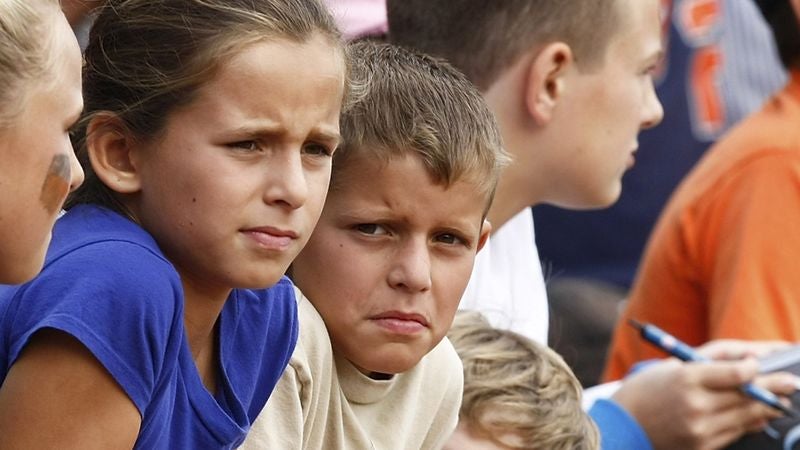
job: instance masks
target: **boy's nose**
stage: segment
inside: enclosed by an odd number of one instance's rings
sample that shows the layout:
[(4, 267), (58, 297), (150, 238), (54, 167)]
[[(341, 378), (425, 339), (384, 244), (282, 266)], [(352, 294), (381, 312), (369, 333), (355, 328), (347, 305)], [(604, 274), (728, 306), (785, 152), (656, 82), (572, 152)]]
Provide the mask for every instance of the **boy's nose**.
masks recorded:
[(393, 288), (403, 289), (412, 292), (424, 292), (430, 290), (432, 286), (430, 257), (426, 242), (406, 242), (394, 255), (390, 271), (388, 277), (388, 281)]

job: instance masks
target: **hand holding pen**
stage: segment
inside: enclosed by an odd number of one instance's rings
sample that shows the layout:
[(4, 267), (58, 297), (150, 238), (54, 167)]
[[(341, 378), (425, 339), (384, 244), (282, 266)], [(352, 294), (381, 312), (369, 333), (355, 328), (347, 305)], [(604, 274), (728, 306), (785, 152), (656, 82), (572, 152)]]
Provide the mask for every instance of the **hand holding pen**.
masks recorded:
[[(638, 330), (643, 338), (673, 356), (684, 361), (707, 361), (708, 359), (697, 353), (693, 348), (655, 326), (650, 324), (642, 324), (633, 320), (629, 320), (629, 324)], [(776, 395), (769, 391), (747, 382), (741, 389), (746, 395), (754, 399), (782, 412), (789, 417), (800, 417), (796, 411), (782, 404)]]

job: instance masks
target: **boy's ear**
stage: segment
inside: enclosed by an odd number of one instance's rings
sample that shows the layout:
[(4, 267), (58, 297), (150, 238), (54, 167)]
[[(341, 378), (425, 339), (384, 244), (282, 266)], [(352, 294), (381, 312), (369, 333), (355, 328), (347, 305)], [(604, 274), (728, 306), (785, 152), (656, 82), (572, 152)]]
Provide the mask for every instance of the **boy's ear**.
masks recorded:
[(86, 139), (86, 144), (93, 170), (101, 181), (112, 190), (124, 194), (136, 193), (141, 187), (139, 174), (136, 169), (135, 159), (137, 155), (135, 149), (135, 140), (128, 129), (117, 115), (109, 113), (101, 113), (92, 118), (87, 126)]
[(477, 249), (479, 252), (483, 248), (487, 241), (491, 232), (492, 228), (491, 222), (487, 219), (484, 219), (481, 230), (478, 242)]
[(568, 69), (574, 62), (574, 56), (570, 47), (562, 42), (554, 42), (544, 46), (532, 60), (529, 67), (526, 87), (525, 100), (528, 112), (538, 125), (546, 125), (553, 116), (553, 112), (565, 88), (565, 75)]

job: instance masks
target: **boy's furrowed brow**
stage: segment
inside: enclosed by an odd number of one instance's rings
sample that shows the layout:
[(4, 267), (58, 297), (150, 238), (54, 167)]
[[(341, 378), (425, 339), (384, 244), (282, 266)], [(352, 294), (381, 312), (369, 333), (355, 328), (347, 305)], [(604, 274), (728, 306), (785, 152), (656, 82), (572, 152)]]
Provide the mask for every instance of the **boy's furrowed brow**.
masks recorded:
[(385, 218), (392, 215), (392, 209), (388, 205), (382, 204), (374, 204), (370, 202), (364, 203), (359, 200), (351, 202), (347, 205), (346, 211), (342, 211), (342, 215), (352, 219), (362, 220), (367, 217), (374, 219), (381, 217)]

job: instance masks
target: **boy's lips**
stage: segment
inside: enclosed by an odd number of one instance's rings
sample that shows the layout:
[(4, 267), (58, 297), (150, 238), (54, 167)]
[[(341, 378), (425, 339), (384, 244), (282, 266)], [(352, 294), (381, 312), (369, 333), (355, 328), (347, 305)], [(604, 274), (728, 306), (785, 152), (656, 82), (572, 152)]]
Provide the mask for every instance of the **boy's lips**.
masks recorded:
[(428, 327), (428, 322), (423, 315), (415, 313), (408, 313), (396, 311), (389, 311), (370, 317), (370, 319), (379, 326), (394, 333), (401, 334), (414, 334)]

